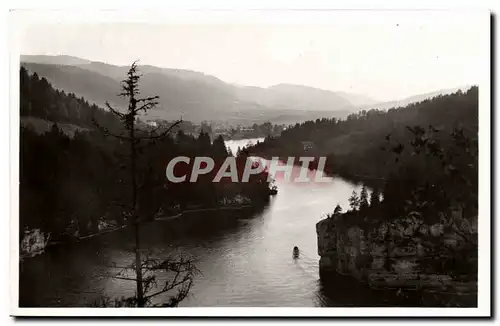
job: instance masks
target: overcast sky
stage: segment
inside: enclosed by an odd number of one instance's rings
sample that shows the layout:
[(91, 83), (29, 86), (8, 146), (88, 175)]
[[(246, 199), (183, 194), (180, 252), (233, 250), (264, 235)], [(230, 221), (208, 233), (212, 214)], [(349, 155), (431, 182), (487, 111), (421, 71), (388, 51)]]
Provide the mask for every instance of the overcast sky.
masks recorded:
[(438, 17), (424, 22), (414, 21), (408, 22), (388, 19), (387, 22), (346, 24), (335, 23), (319, 25), (304, 24), (216, 25), (211, 24), (197, 25), (128, 24), (122, 23), (94, 24), (33, 25), (25, 30), (21, 42), (21, 53), (26, 54), (70, 55), (117, 65), (127, 65), (138, 58), (141, 64), (194, 70), (213, 75), (227, 82), (265, 87), (280, 83), (293, 83), (337, 91), (345, 91), (363, 94), (379, 100), (392, 100), (439, 89), (478, 83), (483, 70), (484, 57), (482, 32), (474, 21), (465, 22), (459, 18), (444, 21)]

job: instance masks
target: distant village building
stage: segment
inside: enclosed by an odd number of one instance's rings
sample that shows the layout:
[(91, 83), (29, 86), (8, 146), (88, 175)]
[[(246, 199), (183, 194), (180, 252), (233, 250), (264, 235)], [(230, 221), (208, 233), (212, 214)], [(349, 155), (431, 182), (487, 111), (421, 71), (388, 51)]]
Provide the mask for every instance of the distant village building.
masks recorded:
[(153, 127), (157, 127), (158, 123), (157, 122), (152, 120), (148, 120), (146, 123), (147, 125)]
[(223, 127), (219, 127), (214, 130), (214, 134), (218, 136), (221, 135), (224, 137), (229, 136), (230, 136), (230, 132), (225, 128)]
[(243, 127), (239, 130), (242, 132), (252, 132), (255, 130), (252, 128), (247, 127)]
[(314, 148), (314, 143), (310, 141), (302, 141), (301, 143), (303, 147), (304, 150), (306, 151)]

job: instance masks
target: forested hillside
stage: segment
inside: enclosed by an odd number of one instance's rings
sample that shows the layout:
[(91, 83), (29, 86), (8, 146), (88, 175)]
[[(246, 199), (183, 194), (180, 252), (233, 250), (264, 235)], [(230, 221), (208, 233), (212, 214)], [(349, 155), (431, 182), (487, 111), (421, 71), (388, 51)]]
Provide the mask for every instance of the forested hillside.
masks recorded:
[[(300, 97), (300, 101), (290, 97), (289, 91), (274, 88), (240, 87), (226, 83), (214, 77), (197, 72), (146, 66), (142, 71), (143, 75), (141, 87), (141, 91), (145, 96), (160, 95), (159, 106), (147, 114), (148, 118), (173, 120), (181, 118), (199, 123), (204, 120), (217, 121), (228, 121), (234, 124), (250, 125), (271, 120), (276, 123), (292, 123), (305, 120), (309, 115), (316, 116), (345, 117), (355, 108), (347, 100), (333, 92), (316, 90), (311, 88)], [(107, 100), (118, 108), (125, 108), (127, 104), (120, 98), (116, 97), (120, 83), (128, 67), (121, 67), (95, 62), (75, 65), (23, 62), (22, 66), (32, 74), (36, 73), (45, 78), (58, 89), (63, 89), (102, 107)]]
[(63, 124), (71, 124), (85, 128), (94, 128), (93, 119), (109, 127), (115, 126), (118, 129), (119, 123), (111, 113), (101, 109), (96, 104), (91, 104), (82, 97), (78, 98), (74, 93), (67, 93), (63, 90), (54, 89), (44, 76), (40, 78), (36, 72), (30, 75), (24, 67), (20, 68), (20, 113), (21, 117), (34, 117)]
[[(145, 96), (160, 95), (159, 106), (148, 113), (147, 119), (175, 120), (181, 118), (197, 123), (204, 120), (249, 126), (255, 123), (259, 124), (269, 121), (276, 124), (294, 124), (308, 119), (327, 118), (345, 119), (349, 114), (364, 108), (373, 108), (386, 109), (392, 106), (405, 105), (439, 94), (448, 94), (452, 90), (439, 90), (433, 93), (422, 94), (391, 102), (380, 102), (363, 95), (339, 91), (324, 90), (301, 85), (281, 84), (268, 87), (243, 86), (227, 83), (211, 75), (189, 70), (164, 68), (146, 65), (141, 67), (142, 78), (141, 91)], [(128, 67), (114, 65), (66, 56), (21, 56), (22, 66), (30, 72), (45, 78), (56, 88), (65, 90), (100, 106), (107, 101), (122, 109), (127, 105), (122, 99), (115, 96), (119, 88), (119, 84), (125, 75)]]
[[(282, 132), (281, 137), (271, 138), (249, 149), (253, 152), (269, 156), (274, 155), (283, 156), (308, 154), (328, 157), (328, 168), (333, 172), (355, 179), (361, 179), (370, 182), (386, 178), (396, 167), (399, 163), (395, 161), (395, 154), (401, 154), (399, 160), (413, 160), (412, 153), (408, 145), (415, 135), (409, 128), (417, 126), (426, 130), (436, 130), (432, 137), (438, 139), (445, 145), (449, 142), (450, 134), (455, 128), (459, 128), (464, 134), (477, 144), (478, 121), (478, 87), (473, 87), (465, 92), (459, 91), (453, 94), (436, 97), (400, 108), (392, 108), (386, 111), (378, 110), (363, 110), (357, 113), (349, 115), (346, 120), (330, 119), (319, 119), (297, 124)], [(304, 141), (312, 142), (313, 148), (306, 151), (302, 145)]]
[[(51, 125), (48, 131), (35, 130), (31, 123), (21, 123), (20, 138), (20, 225), (21, 239), (24, 231), (38, 229), (45, 234), (50, 234), (51, 242), (97, 232), (101, 222), (123, 225), (129, 223), (130, 181), (129, 143), (120, 138), (107, 136), (110, 130), (119, 135), (123, 127), (116, 116), (94, 105), (90, 105), (86, 100), (53, 88), (45, 78), (39, 78), (36, 74), (30, 75), (21, 67), (20, 94), (22, 120), (35, 120)], [(197, 137), (185, 134), (180, 130), (174, 130), (174, 135), (151, 141), (137, 141), (139, 155), (135, 163), (137, 170), (136, 181), (140, 186), (137, 194), (138, 214), (142, 220), (153, 219), (159, 212), (169, 215), (174, 207), (177, 211), (192, 207), (216, 207), (239, 195), (257, 204), (266, 200), (268, 192), (267, 174), (257, 175), (250, 182), (229, 185), (207, 182), (167, 185), (164, 172), (168, 162), (175, 156), (208, 156), (222, 159), (229, 155), (221, 136), (212, 142), (208, 134), (203, 132)], [(153, 128), (139, 125), (138, 137), (147, 136), (153, 139), (164, 131), (163, 125)], [(58, 124), (75, 127), (69, 136)]]

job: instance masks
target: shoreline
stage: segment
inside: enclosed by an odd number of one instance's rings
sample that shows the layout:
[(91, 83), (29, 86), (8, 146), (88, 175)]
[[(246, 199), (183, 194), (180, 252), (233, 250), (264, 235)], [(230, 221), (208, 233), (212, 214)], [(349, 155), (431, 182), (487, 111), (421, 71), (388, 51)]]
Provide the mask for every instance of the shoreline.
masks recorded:
[[(20, 262), (26, 259), (35, 257), (44, 253), (46, 248), (53, 247), (59, 245), (65, 244), (70, 242), (73, 243), (83, 242), (84, 241), (92, 238), (124, 229), (133, 225), (134, 224), (125, 224), (115, 228), (103, 230), (95, 233), (80, 237), (75, 237), (70, 241), (57, 241), (49, 243), (42, 249), (38, 251), (28, 254), (23, 255), (20, 252), (19, 259)], [(173, 215), (164, 216), (156, 218), (152, 220), (138, 222), (141, 223), (148, 223), (158, 221), (163, 221), (174, 220), (179, 218), (186, 214), (204, 212), (214, 211), (233, 210), (240, 210), (255, 207), (251, 204), (245, 204), (247, 205), (231, 206), (227, 206), (207, 208), (203, 208), (191, 209), (185, 210)]]
[[(376, 176), (368, 175), (358, 175), (351, 173), (347, 173), (337, 170), (329, 168), (328, 163), (323, 171), (325, 176), (333, 178), (340, 178), (355, 184), (359, 185), (363, 184), (371, 188), (381, 187), (386, 179), (385, 177)], [(262, 153), (253, 152), (249, 152), (249, 156), (253, 156), (262, 158), (266, 160), (270, 160), (274, 157), (278, 157), (279, 160), (286, 161), (288, 157), (292, 157), (294, 156), (278, 155), (265, 155)], [(316, 170), (316, 167), (310, 167), (309, 170)], [(302, 165), (294, 164), (296, 166), (300, 167)]]

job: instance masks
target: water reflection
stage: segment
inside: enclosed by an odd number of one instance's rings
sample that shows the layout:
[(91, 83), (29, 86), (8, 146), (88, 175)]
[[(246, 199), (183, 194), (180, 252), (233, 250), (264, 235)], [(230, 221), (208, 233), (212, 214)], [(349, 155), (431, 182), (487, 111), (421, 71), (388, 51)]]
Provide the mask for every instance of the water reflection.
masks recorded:
[[(332, 212), (337, 203), (347, 209), (347, 199), (353, 190), (360, 191), (359, 186), (334, 177), (329, 184), (296, 184), (285, 182), (278, 183), (279, 193), (271, 199), (268, 205), (259, 209), (234, 210), (187, 214), (178, 219), (152, 222), (144, 225), (141, 229), (142, 246), (161, 258), (181, 254), (195, 258), (202, 274), (196, 277), (190, 296), (181, 302), (181, 306), (315, 306), (349, 303), (351, 297), (362, 294), (355, 291), (328, 286), (319, 282), (317, 244), (315, 224), (326, 214)], [(113, 297), (129, 296), (134, 294), (135, 284), (129, 281), (122, 281), (106, 278), (101, 275), (114, 271), (112, 266), (128, 265), (133, 260), (134, 236), (132, 229), (125, 229), (91, 239), (79, 244), (72, 244), (51, 248), (44, 254), (25, 261), (20, 265), (20, 306), (84, 306), (94, 302), (102, 294)], [(300, 247), (300, 257), (296, 261), (290, 256), (294, 246)], [(235, 141), (230, 146), (242, 146)]]

